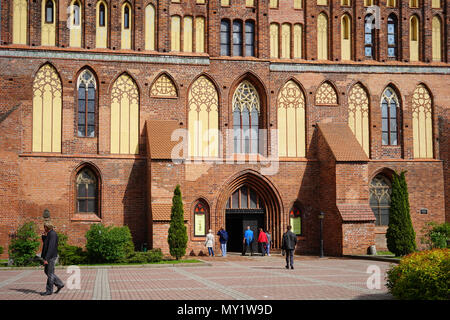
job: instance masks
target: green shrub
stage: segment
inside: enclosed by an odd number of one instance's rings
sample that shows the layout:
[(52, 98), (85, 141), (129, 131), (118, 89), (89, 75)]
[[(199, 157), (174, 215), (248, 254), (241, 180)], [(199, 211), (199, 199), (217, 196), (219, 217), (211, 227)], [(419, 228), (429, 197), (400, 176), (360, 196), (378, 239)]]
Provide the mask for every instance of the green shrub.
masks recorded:
[(403, 258), (398, 265), (387, 271), (387, 286), (391, 294), (395, 297), (399, 299), (409, 300), (413, 299), (422, 300), (446, 300), (450, 299), (450, 291), (449, 287), (450, 281), (450, 249), (435, 249), (431, 250), (414, 253)]
[(80, 247), (69, 245), (66, 244), (58, 249), (59, 259), (59, 263), (63, 265), (74, 265), (85, 264), (89, 261), (88, 260), (87, 252), (85, 251)]
[(399, 175), (394, 172), (392, 184), (391, 203), (390, 208), (388, 230), (387, 228), (386, 237), (388, 250), (398, 256), (403, 256), (411, 253), (416, 250), (415, 234), (410, 215), (410, 210), (408, 190), (404, 171)]
[(154, 249), (146, 252), (135, 252), (127, 259), (123, 262), (130, 263), (154, 263), (162, 261), (163, 255), (160, 249)]
[(66, 234), (61, 233), (57, 233), (58, 237), (58, 248), (59, 264), (66, 265), (70, 265), (87, 264), (87, 252), (82, 250), (83, 248), (75, 246), (69, 245), (67, 242), (68, 238)]
[(422, 237), (422, 242), (428, 245), (430, 249), (437, 248), (449, 248), (447, 242), (450, 238), (450, 223), (438, 224), (434, 222), (428, 222), (426, 226), (423, 231), (424, 233), (424, 237)]
[(134, 250), (134, 246), (129, 228), (127, 226), (119, 227), (111, 227), (113, 226), (106, 227), (101, 224), (93, 224), (86, 234), (87, 241), (86, 246), (89, 262), (94, 263), (113, 263), (122, 261), (130, 256)]
[(170, 254), (178, 260), (185, 255), (187, 246), (187, 242), (188, 240), (186, 227), (184, 223), (184, 212), (181, 193), (180, 186), (177, 184), (172, 201), (171, 217), (170, 226), (168, 232), (168, 241), (170, 252)]
[(27, 222), (21, 226), (13, 237), (9, 246), (8, 250), (9, 256), (13, 261), (16, 266), (36, 265), (39, 263), (35, 260), (36, 252), (40, 244), (38, 236), (36, 230), (36, 226), (34, 222)]
[(3, 254), (4, 250), (2, 246), (0, 246), (0, 255)]

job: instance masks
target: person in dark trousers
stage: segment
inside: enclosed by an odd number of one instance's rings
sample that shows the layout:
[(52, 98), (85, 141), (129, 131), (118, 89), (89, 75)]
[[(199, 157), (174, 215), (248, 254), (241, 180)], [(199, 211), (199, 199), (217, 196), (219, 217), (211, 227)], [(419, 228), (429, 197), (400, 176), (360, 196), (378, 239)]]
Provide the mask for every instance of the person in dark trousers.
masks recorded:
[(258, 241), (259, 248), (262, 256), (265, 256), (266, 250), (265, 246), (267, 245), (268, 240), (266, 234), (260, 226), (259, 230)]
[(46, 292), (40, 294), (44, 296), (53, 294), (53, 286), (55, 285), (58, 289), (54, 292), (57, 293), (64, 287), (64, 283), (55, 275), (55, 264), (57, 256), (58, 238), (57, 234), (53, 229), (53, 225), (47, 221), (44, 225), (44, 234), (42, 235), (43, 247), (41, 257), (43, 259), (44, 267), (44, 271), (47, 276)]
[(296, 246), (297, 242), (297, 238), (295, 234), (291, 231), (291, 227), (289, 224), (287, 227), (287, 231), (283, 234), (282, 241), (282, 245), (281, 250), (285, 250), (286, 256), (286, 269), (289, 269), (289, 263), (291, 269), (294, 269), (293, 262), (293, 258), (294, 250)]
[(250, 226), (247, 226), (247, 230), (245, 232), (243, 242), (244, 247), (243, 249), (242, 256), (245, 256), (247, 251), (247, 248), (250, 247), (251, 256), (253, 256), (253, 243), (254, 239), (253, 232), (250, 228)]
[(226, 230), (222, 227), (221, 227), (218, 232), (217, 234), (219, 237), (219, 241), (221, 245), (222, 257), (226, 257), (227, 249), (228, 234)]

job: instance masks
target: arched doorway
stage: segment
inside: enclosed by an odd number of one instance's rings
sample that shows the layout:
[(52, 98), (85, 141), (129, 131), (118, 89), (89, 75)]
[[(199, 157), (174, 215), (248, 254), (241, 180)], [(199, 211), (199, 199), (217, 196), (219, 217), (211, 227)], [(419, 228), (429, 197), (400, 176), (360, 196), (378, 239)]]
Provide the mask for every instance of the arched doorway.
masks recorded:
[[(245, 185), (233, 192), (233, 193), (229, 198), (226, 205), (226, 225), (229, 235), (229, 239), (227, 247), (228, 251), (233, 252), (242, 252), (243, 235), (248, 225), (254, 233), (256, 240), (259, 234), (259, 228), (261, 227), (265, 229), (265, 207), (264, 200), (260, 197), (254, 189), (247, 185)], [(253, 244), (253, 251), (258, 253), (258, 247), (255, 240)]]
[[(244, 229), (249, 225), (254, 232), (258, 227), (262, 227), (264, 231), (269, 230), (272, 236), (273, 246), (274, 249), (279, 249), (281, 245), (281, 237), (287, 223), (287, 219), (282, 218), (281, 214), (283, 211), (281, 199), (277, 190), (270, 180), (255, 170), (248, 169), (235, 174), (225, 182), (217, 200), (217, 213), (216, 224), (217, 228), (223, 225), (229, 234), (228, 247), (228, 251), (242, 252)], [(255, 238), (259, 234), (255, 232)]]

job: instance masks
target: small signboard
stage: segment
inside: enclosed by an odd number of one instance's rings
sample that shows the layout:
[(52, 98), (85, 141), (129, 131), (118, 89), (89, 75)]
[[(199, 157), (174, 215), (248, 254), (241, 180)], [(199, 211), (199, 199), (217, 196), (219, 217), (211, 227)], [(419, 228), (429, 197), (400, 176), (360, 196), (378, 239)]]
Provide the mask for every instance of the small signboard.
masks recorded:
[(428, 214), (428, 209), (424, 208), (421, 208), (420, 210), (420, 214)]

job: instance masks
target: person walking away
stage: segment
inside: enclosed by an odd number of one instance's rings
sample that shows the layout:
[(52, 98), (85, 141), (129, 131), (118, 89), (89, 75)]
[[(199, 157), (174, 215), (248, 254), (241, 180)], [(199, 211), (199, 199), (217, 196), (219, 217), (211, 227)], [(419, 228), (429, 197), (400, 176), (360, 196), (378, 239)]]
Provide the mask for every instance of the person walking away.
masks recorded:
[(258, 242), (262, 257), (263, 256), (265, 256), (266, 247), (265, 249), (265, 247), (267, 243), (267, 237), (265, 233), (261, 227), (259, 229)]
[(287, 231), (283, 234), (282, 241), (282, 250), (285, 250), (286, 256), (286, 269), (289, 269), (289, 263), (291, 269), (294, 269), (293, 262), (293, 256), (294, 252), (297, 242), (297, 238), (295, 234), (291, 231), (291, 227), (289, 224), (287, 227)]
[(57, 256), (58, 238), (53, 226), (49, 221), (44, 224), (44, 234), (42, 235), (43, 247), (41, 255), (44, 265), (44, 271), (47, 276), (46, 291), (40, 294), (43, 296), (53, 294), (53, 286), (55, 285), (58, 289), (54, 292), (57, 293), (64, 287), (64, 283), (56, 276), (55, 271), (55, 264)]
[(266, 232), (267, 242), (266, 249), (267, 249), (266, 251), (268, 256), (270, 256), (270, 252), (271, 242), (272, 241), (270, 232), (269, 231), (268, 229)]
[(213, 250), (214, 244), (215, 238), (214, 240), (214, 235), (212, 234), (212, 230), (210, 229), (208, 234), (206, 236), (205, 245), (208, 249), (208, 255), (210, 256), (214, 256), (214, 252)]
[(253, 242), (254, 238), (253, 236), (253, 232), (250, 228), (250, 226), (247, 226), (247, 230), (245, 231), (244, 236), (243, 242), (244, 246), (242, 254), (242, 256), (245, 256), (247, 251), (247, 248), (250, 247), (251, 256), (253, 256)]
[(226, 230), (222, 227), (221, 227), (218, 232), (217, 234), (219, 237), (219, 241), (221, 245), (222, 257), (226, 257), (227, 249), (228, 234)]

